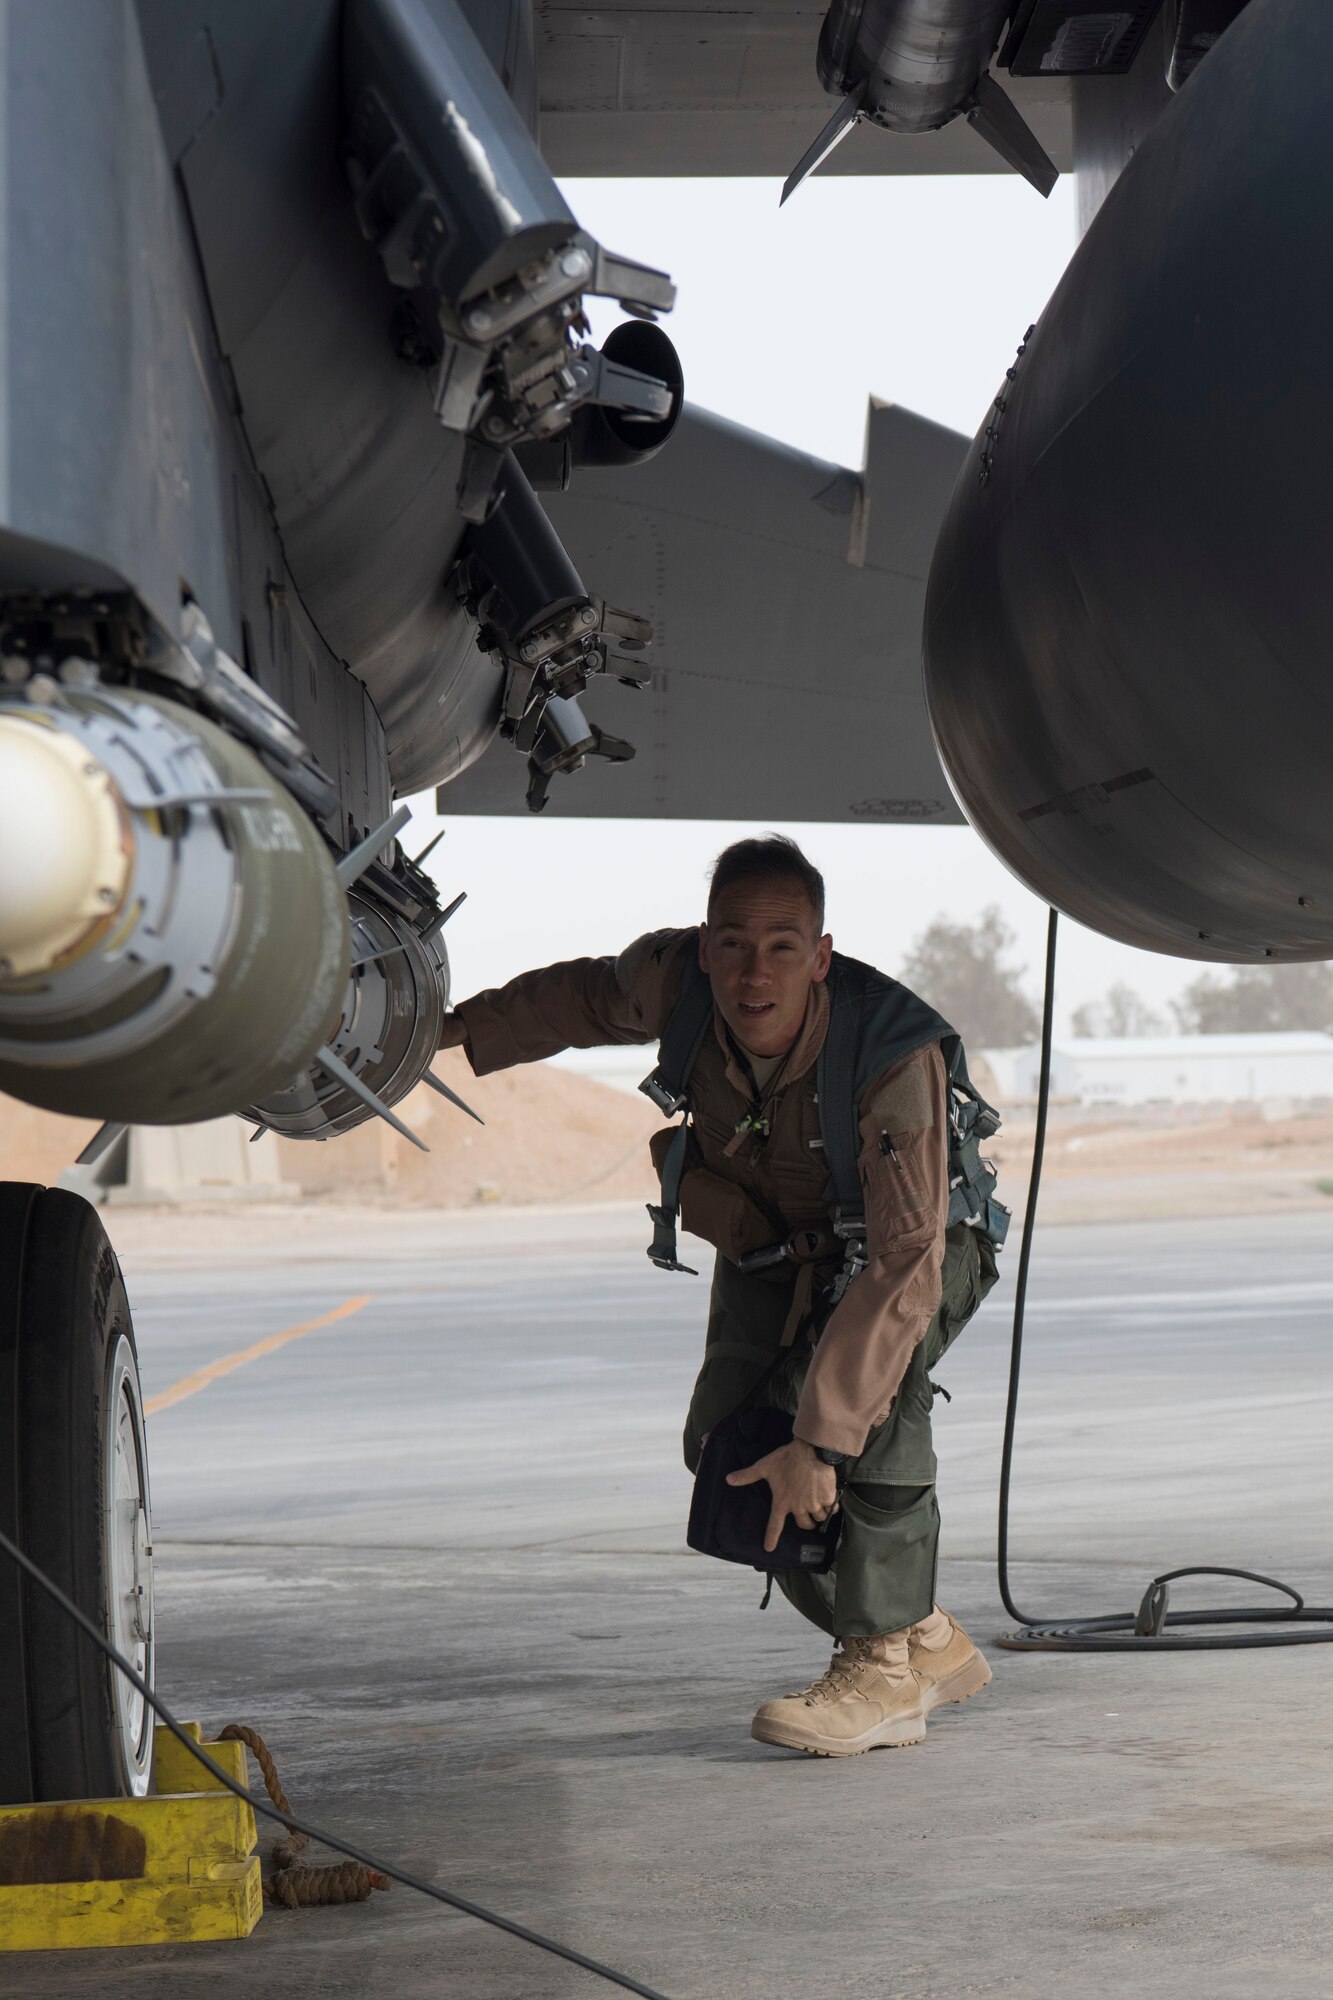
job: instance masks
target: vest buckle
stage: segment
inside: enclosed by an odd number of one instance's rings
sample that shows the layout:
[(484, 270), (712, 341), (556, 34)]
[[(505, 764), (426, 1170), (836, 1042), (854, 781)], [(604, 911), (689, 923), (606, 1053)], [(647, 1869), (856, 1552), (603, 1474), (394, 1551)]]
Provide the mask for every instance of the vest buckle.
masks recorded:
[(648, 1097), (663, 1114), (671, 1118), (684, 1108), (687, 1100), (684, 1091), (677, 1096), (663, 1078), (659, 1070), (655, 1070), (638, 1085), (639, 1091)]

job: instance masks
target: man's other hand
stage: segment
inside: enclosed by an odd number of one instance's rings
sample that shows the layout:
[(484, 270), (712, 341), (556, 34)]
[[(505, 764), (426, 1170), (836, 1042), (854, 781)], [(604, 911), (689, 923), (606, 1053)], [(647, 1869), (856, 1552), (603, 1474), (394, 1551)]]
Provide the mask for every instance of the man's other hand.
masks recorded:
[(837, 1509), (837, 1479), (834, 1469), (818, 1459), (812, 1446), (796, 1438), (751, 1466), (726, 1475), (730, 1486), (744, 1486), (763, 1481), (769, 1484), (772, 1496), (771, 1512), (764, 1540), (765, 1550), (771, 1553), (777, 1546), (786, 1518), (790, 1515), (799, 1529), (812, 1529), (823, 1524)]
[(441, 1049), (464, 1046), (467, 1038), (467, 1032), (462, 1019), (457, 1013), (446, 1012), (443, 1019), (438, 1046)]

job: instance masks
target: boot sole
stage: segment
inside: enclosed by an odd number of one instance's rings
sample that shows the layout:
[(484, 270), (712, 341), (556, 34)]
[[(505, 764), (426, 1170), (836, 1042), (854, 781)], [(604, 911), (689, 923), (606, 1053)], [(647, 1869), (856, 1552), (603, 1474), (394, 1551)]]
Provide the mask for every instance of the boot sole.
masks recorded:
[(906, 1747), (924, 1740), (927, 1731), (923, 1712), (913, 1717), (900, 1717), (846, 1741), (817, 1737), (806, 1740), (797, 1729), (784, 1730), (781, 1725), (768, 1723), (757, 1717), (752, 1724), (751, 1735), (755, 1740), (775, 1746), (794, 1749), (810, 1755), (832, 1757), (864, 1754), (874, 1749)]
[(993, 1680), (992, 1671), (984, 1657), (978, 1650), (951, 1673), (933, 1685), (922, 1685), (921, 1700), (923, 1711), (928, 1712), (938, 1706), (961, 1702), (984, 1689)]

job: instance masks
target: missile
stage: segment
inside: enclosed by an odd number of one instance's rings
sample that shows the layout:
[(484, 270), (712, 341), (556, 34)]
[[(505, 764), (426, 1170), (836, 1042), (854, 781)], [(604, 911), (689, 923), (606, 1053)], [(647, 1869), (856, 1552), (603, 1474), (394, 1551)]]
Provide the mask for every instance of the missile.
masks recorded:
[[(351, 969), (333, 1025), (314, 1061), (298, 1076), (288, 1078), (282, 1087), (246, 1107), (244, 1116), (284, 1137), (320, 1140), (343, 1134), (376, 1113), (383, 1116), (429, 1076), (449, 998), (449, 962), (441, 931), (450, 910), (417, 921), (353, 889), (348, 892), (353, 944)], [(391, 1116), (388, 1121), (414, 1143), (421, 1143), (401, 1122)]]
[(189, 1123), (226, 1114), (283, 1088), (310, 1063), (341, 1017), (352, 957), (347, 902), (327, 846), (305, 810), (244, 744), (182, 704), (130, 687), (103, 687), (90, 663), (85, 674), (34, 674), (21, 686), (0, 689), (0, 1090), (52, 1111), (122, 1123)]
[(1059, 173), (989, 69), (1004, 27), (1016, 18), (1012, 0), (875, 0), (832, 0), (820, 32), (815, 64), (822, 87), (841, 102), (786, 179), (779, 202), (783, 204), (863, 119), (900, 133), (923, 133), (938, 129), (960, 115), (1016, 171), (1048, 197)]

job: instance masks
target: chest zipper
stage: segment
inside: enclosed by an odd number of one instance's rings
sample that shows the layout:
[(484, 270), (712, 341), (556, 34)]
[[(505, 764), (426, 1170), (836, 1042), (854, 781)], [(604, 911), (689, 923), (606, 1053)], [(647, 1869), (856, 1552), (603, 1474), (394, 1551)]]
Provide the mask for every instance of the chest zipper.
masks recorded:
[[(769, 1109), (781, 1086), (782, 1076), (780, 1071), (772, 1081), (766, 1097), (756, 1093), (745, 1115), (734, 1127), (732, 1136), (723, 1149), (724, 1158), (733, 1158), (747, 1139), (753, 1139), (761, 1146), (766, 1143), (771, 1133), (771, 1121)], [(746, 1163), (753, 1166), (756, 1156), (752, 1152)]]
[(761, 1142), (766, 1142), (771, 1132), (771, 1122), (762, 1105), (757, 1099), (750, 1110), (734, 1128), (732, 1137), (724, 1149), (724, 1157), (732, 1158), (747, 1138), (751, 1137)]

